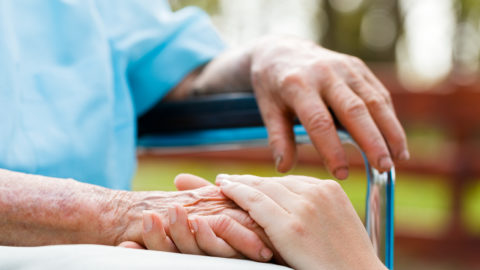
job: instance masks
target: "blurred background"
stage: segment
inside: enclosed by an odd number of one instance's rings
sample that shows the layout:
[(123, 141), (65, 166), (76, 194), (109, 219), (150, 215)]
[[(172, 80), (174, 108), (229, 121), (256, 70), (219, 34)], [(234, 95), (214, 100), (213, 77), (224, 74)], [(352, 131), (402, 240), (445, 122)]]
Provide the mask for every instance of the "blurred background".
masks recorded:
[[(248, 43), (264, 34), (289, 34), (311, 39), (330, 49), (357, 56), (364, 60), (392, 93), (396, 111), (407, 132), (412, 160), (397, 165), (396, 214), (396, 242), (395, 265), (397, 269), (480, 269), (480, 46), (480, 1), (476, 0), (181, 0), (170, 0), (173, 9), (177, 10), (190, 5), (195, 5), (207, 11), (226, 42), (233, 47)], [(271, 155), (267, 149), (258, 148), (239, 151), (226, 151), (185, 155), (160, 155), (149, 152), (139, 152), (139, 167), (134, 182), (134, 190), (174, 190), (173, 177), (182, 172), (194, 173), (212, 181), (217, 173), (241, 174), (245, 173), (266, 176), (276, 175)], [(350, 178), (342, 183), (359, 214), (363, 218), (366, 183), (361, 158), (356, 150), (347, 148), (353, 169)], [(324, 178), (331, 178), (311, 146), (300, 146), (299, 163), (291, 173)]]

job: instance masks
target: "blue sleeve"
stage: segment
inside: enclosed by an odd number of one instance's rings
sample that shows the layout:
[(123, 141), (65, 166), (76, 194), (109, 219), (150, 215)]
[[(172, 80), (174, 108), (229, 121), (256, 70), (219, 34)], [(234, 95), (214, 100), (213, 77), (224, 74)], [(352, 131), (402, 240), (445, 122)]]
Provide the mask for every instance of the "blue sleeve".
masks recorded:
[(188, 7), (176, 12), (171, 11), (167, 1), (151, 0), (110, 1), (106, 0), (97, 0), (97, 6), (106, 31), (112, 43), (115, 65), (126, 66), (125, 70), (133, 97), (136, 114), (140, 115), (146, 111), (165, 95), (187, 75), (196, 68), (204, 64), (224, 50), (225, 46), (212, 24), (207, 14), (198, 8)]

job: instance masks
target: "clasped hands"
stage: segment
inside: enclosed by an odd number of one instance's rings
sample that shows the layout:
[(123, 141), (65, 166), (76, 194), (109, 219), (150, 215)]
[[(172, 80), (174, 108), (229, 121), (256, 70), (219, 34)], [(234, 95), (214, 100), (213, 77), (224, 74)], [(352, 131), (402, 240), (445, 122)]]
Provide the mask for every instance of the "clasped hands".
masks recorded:
[[(235, 258), (248, 258), (259, 261), (269, 261), (274, 256), (277, 262), (287, 264), (296, 269), (385, 269), (375, 254), (364, 227), (345, 193), (338, 183), (332, 180), (323, 180), (302, 176), (292, 176), (265, 178), (248, 175), (218, 175), (215, 187), (207, 181), (192, 175), (182, 174), (176, 178), (175, 183), (178, 189), (189, 193), (192, 201), (181, 205), (177, 204), (166, 211), (151, 209), (142, 212), (142, 226), (141, 241), (137, 242), (128, 241), (119, 244), (124, 247), (138, 248)], [(201, 206), (193, 209), (193, 205)], [(203, 196), (210, 194), (209, 198)]]
[[(284, 259), (291, 266), (302, 269), (335, 268), (363, 268), (368, 269), (383, 268), (374, 253), (364, 228), (343, 191), (333, 180), (321, 181), (307, 177), (289, 176), (282, 178), (264, 179), (251, 176), (223, 176), (218, 187), (211, 186), (207, 181), (189, 175), (181, 175), (175, 180), (179, 191), (169, 204), (162, 204), (166, 194), (160, 192), (152, 197), (150, 193), (132, 193), (134, 203), (132, 220), (138, 220), (126, 225), (126, 233), (116, 240), (134, 240), (121, 244), (125, 246), (229, 257), (246, 257), (260, 261), (268, 261), (273, 256), (279, 260)], [(393, 165), (393, 161), (407, 160), (409, 155), (404, 131), (396, 117), (389, 92), (360, 59), (321, 48), (312, 42), (292, 37), (266, 37), (245, 50), (228, 52), (211, 61), (196, 80), (196, 89), (225, 88), (223, 77), (228, 77), (228, 63), (245, 68), (234, 73), (241, 86), (253, 87), (259, 108), (269, 136), (269, 142), (278, 171), (287, 172), (295, 162), (296, 151), (292, 126), (295, 115), (306, 129), (313, 144), (324, 160), (326, 166), (337, 179), (345, 179), (348, 175), (348, 163), (329, 111), (329, 107), (365, 153), (372, 166), (381, 171), (388, 171)], [(143, 226), (143, 232), (132, 228)], [(176, 203), (175, 207), (161, 208)], [(156, 211), (138, 212), (139, 209)]]

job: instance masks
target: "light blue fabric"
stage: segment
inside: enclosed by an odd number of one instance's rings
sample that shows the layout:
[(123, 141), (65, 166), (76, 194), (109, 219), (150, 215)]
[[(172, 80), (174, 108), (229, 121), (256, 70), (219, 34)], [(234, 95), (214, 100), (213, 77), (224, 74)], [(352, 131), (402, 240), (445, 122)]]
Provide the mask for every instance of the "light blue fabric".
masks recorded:
[(223, 50), (224, 46), (205, 13), (195, 8), (187, 8), (172, 14), (166, 1), (156, 0), (53, 0), (43, 1), (21, 0), (0, 0), (0, 168), (42, 175), (74, 179), (117, 189), (128, 189), (135, 169), (135, 127), (136, 116), (144, 112), (160, 99), (188, 73), (209, 60)]

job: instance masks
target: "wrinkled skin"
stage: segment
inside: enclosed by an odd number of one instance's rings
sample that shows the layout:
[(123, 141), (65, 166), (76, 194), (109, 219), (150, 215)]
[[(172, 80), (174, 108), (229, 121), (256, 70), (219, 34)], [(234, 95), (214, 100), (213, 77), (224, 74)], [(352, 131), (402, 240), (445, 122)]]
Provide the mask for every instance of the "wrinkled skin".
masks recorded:
[(355, 57), (327, 50), (309, 41), (291, 37), (274, 37), (261, 40), (253, 52), (251, 63), (251, 80), (264, 121), (269, 133), (269, 140), (279, 172), (287, 172), (294, 163), (295, 152), (294, 136), (291, 128), (293, 117), (297, 116), (306, 129), (314, 145), (324, 159), (326, 165), (336, 178), (343, 179), (348, 176), (348, 164), (331, 116), (328, 110), (330, 108), (364, 151), (372, 165), (383, 172), (393, 167), (393, 160), (405, 160), (409, 158), (404, 131), (396, 117), (389, 91), (385, 88), (362, 61)]
[(193, 93), (199, 95), (224, 92), (246, 91), (253, 89), (269, 136), (269, 140), (277, 170), (284, 173), (292, 168), (296, 158), (296, 152), (292, 127), (293, 120), (296, 116), (306, 129), (312, 141), (331, 173), (338, 179), (345, 179), (348, 175), (348, 162), (336, 132), (330, 109), (359, 145), (365, 153), (372, 166), (384, 172), (393, 166), (393, 161), (401, 161), (409, 159), (405, 133), (395, 114), (390, 93), (359, 58), (335, 52), (321, 47), (311, 41), (291, 36), (268, 36), (255, 41), (249, 46), (229, 50), (216, 57), (201, 70), (193, 73), (168, 96), (172, 99), (181, 99)]
[[(270, 260), (259, 256), (260, 252), (265, 245), (272, 250), (272, 245), (262, 228), (257, 225), (246, 212), (241, 209), (232, 201), (224, 196), (218, 187), (210, 185), (194, 189), (174, 192), (134, 192), (129, 194), (128, 204), (128, 208), (122, 216), (118, 217), (127, 224), (122, 228), (123, 232), (118, 240), (121, 246), (138, 248), (141, 245), (136, 245), (131, 241), (145, 245), (144, 236), (142, 236), (142, 214), (144, 210), (152, 210), (159, 214), (160, 218), (159, 222), (164, 228), (166, 235), (170, 236), (172, 232), (169, 230), (168, 209), (169, 205), (179, 205), (185, 208), (188, 216), (197, 216), (204, 217), (210, 227), (214, 232), (217, 235), (234, 240), (232, 247), (243, 255), (252, 259), (261, 261)], [(234, 234), (242, 234), (238, 231), (238, 227), (232, 229), (232, 223), (235, 221), (242, 225), (256, 234), (260, 239), (255, 239), (251, 235), (247, 235), (242, 241)], [(204, 253), (193, 249), (188, 249), (182, 253), (200, 254)], [(275, 258), (280, 262), (283, 261), (273, 249)], [(167, 247), (159, 249), (165, 251), (175, 251)], [(236, 254), (231, 257), (240, 257)], [(143, 230), (143, 234), (148, 233)]]

